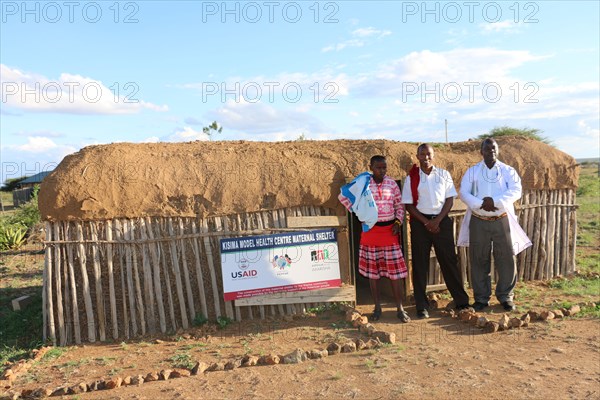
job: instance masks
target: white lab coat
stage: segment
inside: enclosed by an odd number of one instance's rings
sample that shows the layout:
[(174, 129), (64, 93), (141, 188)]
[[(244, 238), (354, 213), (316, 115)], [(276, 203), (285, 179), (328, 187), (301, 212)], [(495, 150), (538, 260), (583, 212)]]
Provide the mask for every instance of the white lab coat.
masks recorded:
[[(499, 161), (495, 161), (498, 167), (499, 173), (498, 177), (493, 184), (499, 185), (502, 194), (493, 198), (495, 205), (501, 205), (507, 213), (513, 247), (513, 254), (515, 255), (533, 245), (519, 224), (514, 209), (514, 202), (520, 199), (522, 192), (521, 180), (515, 169)], [(479, 210), (483, 200), (477, 197), (479, 181), (485, 178), (484, 174), (487, 168), (483, 160), (468, 169), (462, 179), (459, 194), (461, 199), (468, 207), (460, 229), (457, 244), (459, 246), (469, 246), (469, 225), (472, 214), (472, 210)]]

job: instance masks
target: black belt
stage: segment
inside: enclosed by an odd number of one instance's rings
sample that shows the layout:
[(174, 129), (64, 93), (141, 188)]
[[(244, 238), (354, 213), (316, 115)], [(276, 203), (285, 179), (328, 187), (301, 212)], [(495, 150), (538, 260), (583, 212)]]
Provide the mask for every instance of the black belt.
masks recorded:
[(434, 215), (430, 214), (422, 214), (425, 218), (429, 219), (433, 219), (436, 218), (439, 214)]
[(378, 222), (374, 225), (379, 226), (386, 226), (393, 225), (395, 223), (396, 219), (393, 219), (393, 220)]

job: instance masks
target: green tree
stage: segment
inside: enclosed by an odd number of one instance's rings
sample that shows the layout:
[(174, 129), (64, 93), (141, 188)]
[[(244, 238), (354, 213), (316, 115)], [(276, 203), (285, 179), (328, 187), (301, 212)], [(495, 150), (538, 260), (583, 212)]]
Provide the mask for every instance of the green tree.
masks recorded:
[(490, 137), (495, 138), (505, 136), (522, 136), (540, 141), (547, 144), (551, 144), (551, 141), (547, 137), (541, 136), (542, 131), (538, 129), (534, 128), (527, 128), (527, 127), (520, 129), (507, 126), (503, 126), (499, 127), (496, 127), (490, 130), (488, 133), (480, 135), (476, 138), (482, 140)]
[(3, 184), (2, 188), (0, 190), (3, 191), (10, 192), (14, 190), (21, 181), (25, 180), (28, 176), (22, 176), (22, 177), (6, 179)]
[(216, 121), (213, 121), (213, 123), (205, 127), (203, 127), (203, 133), (205, 133), (209, 138), (209, 140), (212, 140), (213, 134), (217, 133), (221, 133), (223, 129), (223, 127), (218, 125)]

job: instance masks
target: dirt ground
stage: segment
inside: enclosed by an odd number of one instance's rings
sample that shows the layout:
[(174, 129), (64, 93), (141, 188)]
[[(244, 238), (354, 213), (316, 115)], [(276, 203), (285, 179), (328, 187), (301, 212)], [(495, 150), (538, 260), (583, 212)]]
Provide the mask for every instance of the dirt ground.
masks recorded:
[[(63, 397), (73, 399), (219, 399), (257, 398), (272, 399), (301, 398), (360, 398), (364, 399), (431, 398), (502, 398), (565, 399), (600, 398), (600, 321), (591, 319), (568, 319), (532, 323), (529, 327), (486, 335), (476, 328), (433, 311), (429, 320), (414, 320), (408, 324), (402, 324), (395, 318), (395, 309), (389, 307), (384, 309), (383, 318), (375, 324), (378, 329), (395, 333), (397, 342), (377, 349), (330, 356), (319, 360), (308, 360), (300, 364), (246, 367), (230, 371), (208, 372), (200, 375)], [(306, 350), (323, 349), (333, 340), (342, 343), (348, 338), (361, 337), (360, 333), (344, 321), (344, 315), (338, 311), (327, 312), (290, 320), (279, 319), (235, 323), (220, 331), (211, 325), (188, 332), (199, 340), (182, 335), (161, 340), (151, 338), (141, 341), (71, 347), (59, 357), (43, 360), (16, 381), (17, 389), (47, 387), (52, 388), (116, 376), (124, 377), (147, 373), (194, 361), (212, 362), (238, 359), (245, 355), (286, 354), (298, 348)], [(500, 317), (502, 311), (497, 304), (486, 313), (492, 320)], [(369, 313), (371, 305), (358, 306), (360, 312)], [(415, 307), (408, 307), (409, 314), (415, 319)]]

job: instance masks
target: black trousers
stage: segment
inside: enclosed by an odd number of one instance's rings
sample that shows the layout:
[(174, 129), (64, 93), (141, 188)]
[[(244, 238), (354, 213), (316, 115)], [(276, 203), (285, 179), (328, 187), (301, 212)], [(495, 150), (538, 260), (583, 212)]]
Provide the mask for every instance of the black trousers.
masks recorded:
[(430, 233), (421, 222), (413, 218), (410, 221), (411, 231), (412, 267), (412, 276), (414, 291), (414, 296), (417, 310), (422, 310), (430, 308), (428, 302), (426, 295), (426, 289), (428, 278), (431, 246), (433, 245), (434, 249), (445, 283), (457, 306), (467, 305), (469, 300), (468, 295), (464, 289), (458, 264), (458, 260), (456, 255), (452, 221), (447, 215), (440, 223), (440, 232), (437, 234)]

